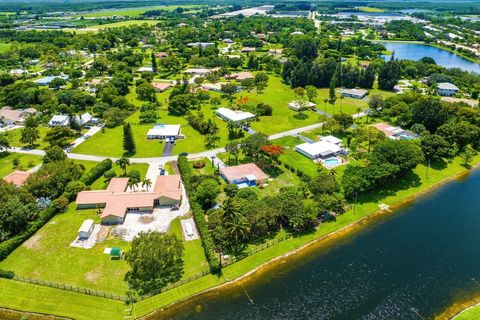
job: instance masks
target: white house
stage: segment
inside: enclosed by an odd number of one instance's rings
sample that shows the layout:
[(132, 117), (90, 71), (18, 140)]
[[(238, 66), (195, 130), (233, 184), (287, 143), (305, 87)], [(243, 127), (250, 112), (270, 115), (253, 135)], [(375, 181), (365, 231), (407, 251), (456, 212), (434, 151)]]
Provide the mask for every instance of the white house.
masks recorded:
[(52, 127), (61, 126), (67, 126), (70, 124), (70, 120), (68, 115), (54, 115), (51, 119), (48, 124)]
[(325, 136), (319, 141), (311, 143), (304, 143), (296, 146), (295, 149), (298, 152), (308, 157), (313, 160), (318, 159), (324, 159), (335, 156), (339, 155), (343, 152), (341, 144), (342, 140), (332, 136)]
[(180, 125), (157, 124), (156, 124), (154, 127), (147, 132), (147, 139), (152, 140), (156, 139), (157, 140), (174, 140), (180, 137)]
[(226, 108), (221, 107), (223, 108), (218, 108), (216, 111), (217, 116), (226, 121), (238, 122), (245, 121), (255, 118), (255, 115), (249, 112), (245, 112), (240, 110), (233, 110)]
[(81, 226), (78, 231), (78, 235), (79, 239), (84, 240), (88, 239), (93, 231), (94, 229), (95, 223), (94, 225), (94, 220), (90, 219), (85, 219), (87, 220), (84, 220)]
[(454, 84), (446, 82), (442, 82), (444, 83), (438, 83), (437, 87), (437, 91), (439, 95), (444, 96), (452, 96), (457, 94), (459, 90), (459, 88), (454, 85)]
[(304, 100), (296, 100), (289, 103), (288, 106), (291, 110), (298, 111), (306, 109), (312, 109), (316, 107), (316, 104), (312, 102)]
[(189, 68), (184, 71), (184, 72), (189, 74), (202, 75), (206, 75), (212, 72), (211, 71), (211, 70), (204, 68)]
[(77, 120), (80, 126), (82, 126), (86, 124), (91, 121), (93, 117), (92, 115), (88, 113), (85, 113), (78, 117)]
[(209, 42), (191, 42), (193, 43), (188, 43), (187, 46), (192, 47), (197, 47), (201, 46), (203, 48), (212, 47), (210, 46), (215, 46), (215, 43)]
[(153, 72), (153, 68), (150, 66), (145, 66), (140, 68), (136, 71), (139, 72)]
[(341, 89), (340, 92), (342, 96), (354, 98), (358, 99), (362, 99), (367, 95), (368, 91), (364, 89)]

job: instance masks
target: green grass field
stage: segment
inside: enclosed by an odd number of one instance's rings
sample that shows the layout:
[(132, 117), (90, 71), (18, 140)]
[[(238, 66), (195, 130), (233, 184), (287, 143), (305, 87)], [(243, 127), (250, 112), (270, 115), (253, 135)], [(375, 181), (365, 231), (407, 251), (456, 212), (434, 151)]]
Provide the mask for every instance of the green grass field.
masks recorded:
[(480, 319), (480, 306), (476, 306), (463, 312), (456, 317), (455, 316), (455, 320), (475, 320)]
[(116, 16), (135, 17), (141, 15), (147, 11), (154, 10), (161, 10), (172, 11), (180, 7), (186, 9), (191, 9), (201, 7), (201, 5), (169, 5), (165, 6), (147, 6), (127, 8), (117, 9), (112, 9), (100, 10), (92, 12), (84, 13), (78, 13), (77, 16), (90, 17), (101, 17)]
[[(26, 147), (26, 145), (20, 142), (22, 129), (13, 129), (15, 130), (10, 130), (5, 133), (9, 141), (11, 146), (18, 147)], [(45, 149), (48, 145), (49, 144), (43, 141), (43, 140), (45, 136), (50, 129), (46, 127), (38, 127), (40, 137), (36, 142), (36, 146), (35, 144), (34, 148), (39, 149)]]
[(286, 137), (274, 140), (273, 139), (272, 143), (280, 145), (284, 148), (284, 154), (279, 157), (280, 161), (294, 168), (298, 169), (302, 171), (306, 174), (312, 177), (316, 175), (319, 165), (315, 163), (310, 159), (294, 150), (294, 146), (304, 143), (302, 140), (296, 137)]
[[(41, 163), (43, 158), (40, 156), (26, 154), (14, 153), (0, 153), (0, 178), (2, 178), (15, 170), (28, 170)], [(14, 159), (18, 159), (19, 163), (18, 167), (14, 167), (13, 164)]]
[(383, 9), (371, 7), (363, 6), (361, 7), (357, 7), (357, 8), (360, 12), (375, 13), (382, 13), (386, 11)]
[(11, 45), (8, 43), (0, 43), (0, 53), (3, 53), (8, 51)]
[(32, 237), (16, 250), (6, 259), (0, 263), (0, 269), (12, 270), (18, 275), (87, 288), (100, 291), (105, 291), (117, 294), (124, 295), (128, 288), (127, 284), (123, 279), (129, 268), (125, 260), (111, 260), (109, 256), (102, 253), (105, 247), (119, 246), (123, 251), (129, 249), (130, 245), (127, 241), (111, 239), (96, 245), (91, 249), (86, 249), (70, 247), (70, 243), (75, 239), (79, 227), (85, 219), (94, 219), (96, 223), (100, 223), (100, 218), (96, 213), (96, 209), (78, 210), (73, 202), (68, 208), (67, 212), (57, 215)]

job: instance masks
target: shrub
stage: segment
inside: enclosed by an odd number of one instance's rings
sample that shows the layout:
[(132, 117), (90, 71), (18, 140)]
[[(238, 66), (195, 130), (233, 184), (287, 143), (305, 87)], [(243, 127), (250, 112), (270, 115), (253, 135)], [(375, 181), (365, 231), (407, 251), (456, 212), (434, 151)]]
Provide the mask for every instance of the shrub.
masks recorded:
[(113, 163), (112, 163), (111, 159), (107, 158), (98, 164), (94, 167), (88, 172), (84, 174), (81, 178), (81, 182), (82, 182), (86, 185), (90, 185), (95, 182), (98, 178), (102, 177), (103, 174), (112, 168)]
[(193, 163), (193, 168), (198, 169), (200, 169), (205, 167), (205, 162), (201, 161), (196, 161), (198, 162)]

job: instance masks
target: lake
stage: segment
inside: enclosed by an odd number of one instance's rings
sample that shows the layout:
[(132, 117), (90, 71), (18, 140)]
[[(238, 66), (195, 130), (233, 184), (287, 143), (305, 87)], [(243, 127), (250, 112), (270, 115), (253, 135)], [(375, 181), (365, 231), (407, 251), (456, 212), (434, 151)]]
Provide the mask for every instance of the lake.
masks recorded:
[[(427, 45), (417, 43), (397, 42), (390, 42), (386, 41), (381, 43), (386, 47), (386, 49), (395, 53), (395, 59), (401, 59), (412, 60), (416, 61), (424, 57), (430, 57), (434, 59), (438, 65), (441, 65), (447, 68), (451, 68), (455, 67), (467, 71), (472, 71), (480, 74), (480, 65), (455, 54), (442, 49)], [(384, 60), (389, 60), (391, 56), (384, 56)]]
[(368, 319), (430, 319), (458, 300), (468, 298), (480, 292), (480, 199), (479, 194), (480, 172), (475, 172), (469, 177), (445, 185), (435, 192), (392, 214), (375, 219), (360, 231), (336, 239), (333, 245), (313, 250), (299, 259), (293, 257), (286, 263), (275, 266), (255, 279), (208, 296), (200, 296), (192, 299), (183, 307), (162, 315), (176, 319), (334, 319), (339, 320)]

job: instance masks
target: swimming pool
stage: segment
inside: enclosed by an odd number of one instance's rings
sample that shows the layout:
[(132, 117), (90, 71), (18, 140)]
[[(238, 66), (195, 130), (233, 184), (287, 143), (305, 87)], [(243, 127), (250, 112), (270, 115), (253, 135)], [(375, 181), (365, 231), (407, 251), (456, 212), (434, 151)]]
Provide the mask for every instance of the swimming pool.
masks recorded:
[(324, 160), (323, 162), (325, 166), (329, 168), (339, 165), (342, 162), (339, 159), (334, 157), (335, 158), (329, 158)]

